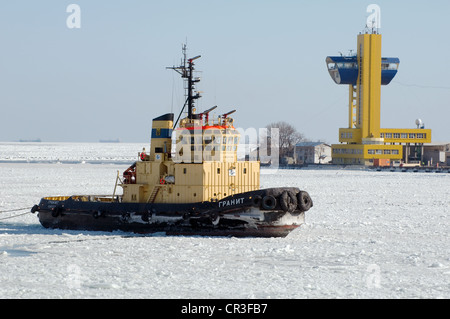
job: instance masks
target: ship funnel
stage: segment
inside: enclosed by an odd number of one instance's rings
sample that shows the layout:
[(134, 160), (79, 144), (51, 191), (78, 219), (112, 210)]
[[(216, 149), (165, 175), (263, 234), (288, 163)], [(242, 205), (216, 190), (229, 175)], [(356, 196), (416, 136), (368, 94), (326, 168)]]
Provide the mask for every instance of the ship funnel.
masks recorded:
[(170, 154), (171, 148), (171, 139), (173, 128), (174, 113), (169, 113), (153, 119), (152, 125), (151, 142), (151, 149), (150, 160), (160, 159), (164, 159), (164, 154)]

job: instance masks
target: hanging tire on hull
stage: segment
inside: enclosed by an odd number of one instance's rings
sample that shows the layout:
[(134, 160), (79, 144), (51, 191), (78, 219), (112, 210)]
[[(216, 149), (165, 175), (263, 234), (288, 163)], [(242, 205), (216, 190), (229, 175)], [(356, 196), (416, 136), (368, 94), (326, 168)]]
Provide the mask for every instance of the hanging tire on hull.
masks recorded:
[(63, 210), (63, 208), (58, 206), (53, 208), (51, 213), (52, 217), (56, 218), (57, 217), (60, 215)]
[(263, 197), (261, 207), (266, 210), (271, 210), (275, 209), (276, 205), (276, 199), (274, 196), (270, 195), (267, 195)]
[(280, 205), (284, 212), (293, 212), (296, 210), (297, 206), (297, 199), (296, 195), (292, 192), (288, 191), (284, 191), (280, 197)]
[(259, 207), (261, 206), (262, 198), (261, 196), (257, 195), (252, 199), (252, 203), (254, 207)]
[(298, 207), (301, 211), (305, 212), (309, 210), (313, 205), (313, 204), (312, 200), (307, 192), (301, 191), (297, 194), (298, 206)]

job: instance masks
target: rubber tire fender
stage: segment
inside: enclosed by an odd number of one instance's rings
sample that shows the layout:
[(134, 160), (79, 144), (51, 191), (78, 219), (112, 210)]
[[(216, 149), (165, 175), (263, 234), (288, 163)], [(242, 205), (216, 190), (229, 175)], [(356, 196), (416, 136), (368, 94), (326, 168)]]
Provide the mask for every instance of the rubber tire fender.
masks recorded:
[(210, 216), (211, 223), (213, 226), (217, 226), (220, 222), (220, 215), (216, 213), (212, 213)]
[(51, 215), (55, 218), (59, 216), (63, 211), (64, 210), (63, 207), (59, 206), (57, 206), (53, 208), (52, 211)]
[(312, 199), (311, 198), (308, 193), (304, 191), (300, 191), (297, 195), (298, 203), (298, 207), (301, 211), (305, 212), (309, 210), (313, 205)]
[(256, 195), (256, 196), (252, 198), (252, 205), (255, 207), (259, 207), (261, 206), (262, 198), (260, 195)]
[(40, 207), (38, 205), (34, 205), (31, 209), (31, 213), (33, 213), (34, 215), (35, 212), (40, 210)]
[(101, 210), (96, 210), (98, 211), (94, 211), (93, 214), (94, 219), (98, 219), (98, 218), (103, 216), (104, 214), (105, 213)]
[(276, 206), (277, 202), (275, 197), (271, 195), (265, 195), (262, 200), (262, 204), (261, 204), (263, 209), (268, 210), (273, 210)]
[(284, 212), (293, 212), (296, 210), (297, 206), (297, 199), (296, 195), (292, 192), (288, 191), (285, 191), (281, 194), (280, 199), (280, 205)]

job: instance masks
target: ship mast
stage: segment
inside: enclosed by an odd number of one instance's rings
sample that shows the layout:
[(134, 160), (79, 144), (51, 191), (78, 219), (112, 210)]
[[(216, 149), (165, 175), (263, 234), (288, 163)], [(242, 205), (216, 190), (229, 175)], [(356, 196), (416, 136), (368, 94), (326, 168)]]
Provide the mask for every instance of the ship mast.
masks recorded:
[(174, 125), (175, 128), (186, 106), (188, 107), (187, 113), (188, 113), (187, 119), (191, 120), (195, 118), (193, 113), (194, 105), (194, 101), (202, 96), (198, 92), (194, 92), (195, 87), (195, 83), (200, 82), (200, 78), (194, 78), (194, 65), (193, 61), (201, 57), (200, 55), (187, 59), (186, 48), (186, 44), (183, 44), (182, 50), (183, 52), (183, 59), (181, 65), (177, 67), (168, 67), (165, 69), (172, 69), (179, 73), (185, 81), (187, 85), (186, 90), (186, 95), (187, 97), (183, 107)]

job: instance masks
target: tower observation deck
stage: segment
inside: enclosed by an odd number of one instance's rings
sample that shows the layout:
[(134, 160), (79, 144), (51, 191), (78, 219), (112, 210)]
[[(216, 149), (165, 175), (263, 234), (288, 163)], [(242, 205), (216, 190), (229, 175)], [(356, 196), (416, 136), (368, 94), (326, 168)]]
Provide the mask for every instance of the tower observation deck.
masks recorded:
[(431, 130), (422, 128), (412, 129), (385, 129), (380, 127), (381, 91), (381, 86), (389, 85), (398, 72), (400, 61), (398, 57), (382, 57), (381, 52), (382, 35), (373, 30), (370, 32), (362, 33), (357, 36), (357, 54), (349, 56), (327, 56), (326, 61), (327, 68), (331, 77), (336, 84), (349, 86), (348, 127), (339, 129), (339, 144), (332, 145), (332, 158), (334, 164), (349, 164), (372, 165), (375, 159), (390, 161), (399, 160), (408, 161), (408, 154), (403, 155), (403, 145), (414, 145), (415, 152), (420, 158), (423, 153), (423, 143), (431, 143)]

